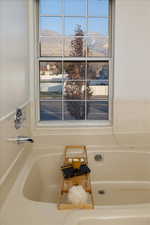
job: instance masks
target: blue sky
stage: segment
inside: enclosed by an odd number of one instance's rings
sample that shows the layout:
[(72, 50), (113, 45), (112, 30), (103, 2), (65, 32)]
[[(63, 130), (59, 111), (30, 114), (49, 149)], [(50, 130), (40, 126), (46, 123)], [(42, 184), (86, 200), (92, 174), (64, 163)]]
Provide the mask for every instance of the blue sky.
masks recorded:
[[(86, 17), (84, 18), (81, 17), (77, 18), (69, 18), (70, 14), (72, 16), (86, 16), (86, 0), (62, 0), (50, 0), (41, 0), (40, 3), (40, 14), (43, 15), (47, 15), (49, 14), (58, 16), (64, 14), (67, 16), (64, 21), (61, 16), (59, 17), (41, 17), (40, 25), (43, 30), (47, 29), (48, 30), (52, 30), (61, 34), (62, 34), (62, 28), (64, 23), (65, 30), (65, 34), (68, 35), (73, 35), (74, 33), (75, 28), (77, 24), (80, 24), (83, 30), (86, 32), (87, 28), (87, 22)], [(93, 16), (108, 16), (108, 0), (88, 0), (88, 15), (92, 17)], [(88, 28), (89, 32), (98, 32), (102, 34), (103, 35), (107, 35), (108, 33), (108, 19), (106, 18), (89, 18), (88, 21)], [(64, 12), (62, 11), (63, 7), (64, 8)], [(63, 6), (64, 3), (64, 7)]]

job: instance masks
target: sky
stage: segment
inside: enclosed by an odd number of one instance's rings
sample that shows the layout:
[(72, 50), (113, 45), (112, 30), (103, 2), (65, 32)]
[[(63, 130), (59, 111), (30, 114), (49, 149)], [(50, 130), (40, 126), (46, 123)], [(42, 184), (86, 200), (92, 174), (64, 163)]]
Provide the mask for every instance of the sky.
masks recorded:
[[(108, 18), (91, 18), (93, 16), (107, 17), (108, 15), (108, 7), (109, 5), (108, 0), (88, 0), (88, 9), (87, 11), (87, 6), (86, 4), (87, 0), (40, 0), (40, 15), (43, 15), (42, 16), (40, 20), (40, 24), (41, 30), (51, 30), (56, 32), (62, 35), (63, 29), (64, 26), (64, 34), (67, 35), (73, 35), (77, 24), (80, 24), (85, 33), (87, 32), (87, 28), (89, 33), (99, 33), (102, 35), (107, 36), (108, 34)], [(87, 22), (86, 13), (88, 10), (88, 16), (91, 16), (88, 19), (88, 25), (87, 27)], [(73, 16), (85, 16), (85, 18), (81, 17), (76, 18), (74, 17), (69, 17), (70, 15)], [(44, 17), (44, 15), (53, 15), (53, 17)], [(66, 16), (64, 20), (62, 16), (63, 14)]]

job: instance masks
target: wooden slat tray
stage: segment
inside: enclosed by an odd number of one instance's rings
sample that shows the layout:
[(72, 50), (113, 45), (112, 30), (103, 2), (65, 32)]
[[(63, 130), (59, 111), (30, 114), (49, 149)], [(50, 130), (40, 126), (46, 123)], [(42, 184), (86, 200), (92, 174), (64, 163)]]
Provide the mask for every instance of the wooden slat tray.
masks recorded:
[[(66, 179), (65, 180), (62, 175), (62, 181), (62, 182), (59, 193), (58, 204), (58, 208), (59, 210), (72, 209), (94, 209), (94, 203), (92, 191), (90, 176), (90, 174), (85, 174), (87, 175), (77, 176), (72, 178)], [(68, 202), (67, 196), (69, 189), (74, 185), (81, 185), (88, 194), (88, 202), (84, 204), (80, 204), (76, 205)], [(79, 158), (81, 157), (85, 159), (86, 164), (88, 164), (88, 160), (86, 146), (67, 146), (65, 147), (64, 156), (64, 163), (68, 162), (68, 159), (73, 156), (72, 155), (73, 152), (71, 152), (71, 156), (69, 157), (70, 152), (69, 151), (73, 149), (73, 150), (77, 149), (76, 150), (74, 154), (76, 155), (75, 158), (79, 157)], [(80, 156), (78, 156), (78, 151), (79, 153)]]

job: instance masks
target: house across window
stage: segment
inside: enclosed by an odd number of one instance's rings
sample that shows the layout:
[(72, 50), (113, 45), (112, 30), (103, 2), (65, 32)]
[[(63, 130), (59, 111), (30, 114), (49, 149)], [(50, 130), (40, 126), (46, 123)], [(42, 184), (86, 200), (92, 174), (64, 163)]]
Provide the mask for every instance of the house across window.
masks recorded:
[(40, 0), (39, 9), (39, 54), (38, 59), (40, 75), (40, 121), (69, 121), (77, 120), (81, 121), (109, 120), (109, 67), (111, 58), (110, 43), (111, 31), (110, 26), (111, 22), (110, 9), (110, 0)]

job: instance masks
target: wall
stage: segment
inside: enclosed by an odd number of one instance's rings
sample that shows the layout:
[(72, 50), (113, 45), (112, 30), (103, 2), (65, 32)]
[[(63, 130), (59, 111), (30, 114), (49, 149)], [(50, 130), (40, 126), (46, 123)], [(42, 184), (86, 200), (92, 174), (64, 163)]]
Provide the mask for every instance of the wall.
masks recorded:
[[(24, 144), (19, 145), (13, 142), (8, 142), (7, 139), (11, 137), (16, 137), (20, 135), (30, 135), (30, 120), (29, 87), (29, 67), (28, 24), (28, 0), (1, 0), (0, 3), (0, 202), (2, 203), (6, 196), (7, 191), (15, 180), (16, 175), (24, 161), (26, 153), (29, 151), (29, 146)], [(16, 130), (14, 124), (15, 112), (18, 107), (23, 108), (25, 119), (22, 128)], [(7, 177), (10, 177), (9, 182), (8, 181)]]
[[(149, 65), (150, 33), (149, 25), (150, 23), (150, 0), (114, 0), (114, 35), (114, 69), (114, 77), (113, 114), (112, 129), (108, 127), (105, 130), (104, 126), (100, 128), (96, 127), (83, 128), (79, 127), (58, 128), (50, 126), (40, 126), (36, 127), (35, 124), (32, 124), (32, 130), (38, 142), (39, 138), (42, 138), (41, 134), (49, 136), (50, 141), (54, 142), (54, 136), (58, 140), (62, 141), (66, 139), (71, 136), (70, 140), (77, 135), (79, 140), (80, 135), (98, 135), (106, 133), (110, 134), (111, 133), (115, 134), (122, 133), (128, 134), (135, 133), (150, 133), (150, 69)], [(34, 112), (35, 104), (33, 103), (32, 111)], [(92, 139), (86, 138), (88, 144)], [(31, 70), (31, 74), (35, 74)], [(36, 121), (34, 117), (32, 121)]]
[(0, 60), (0, 91), (1, 89), (0, 96), (0, 105), (1, 103), (0, 112), (0, 118), (13, 111), (20, 105), (24, 104), (29, 98), (29, 94), (28, 73), (29, 75), (28, 66), (28, 0), (1, 0), (0, 3)]
[(116, 0), (115, 21), (115, 53), (114, 82), (114, 132), (150, 132), (150, 69), (149, 65), (150, 33), (150, 0)]

